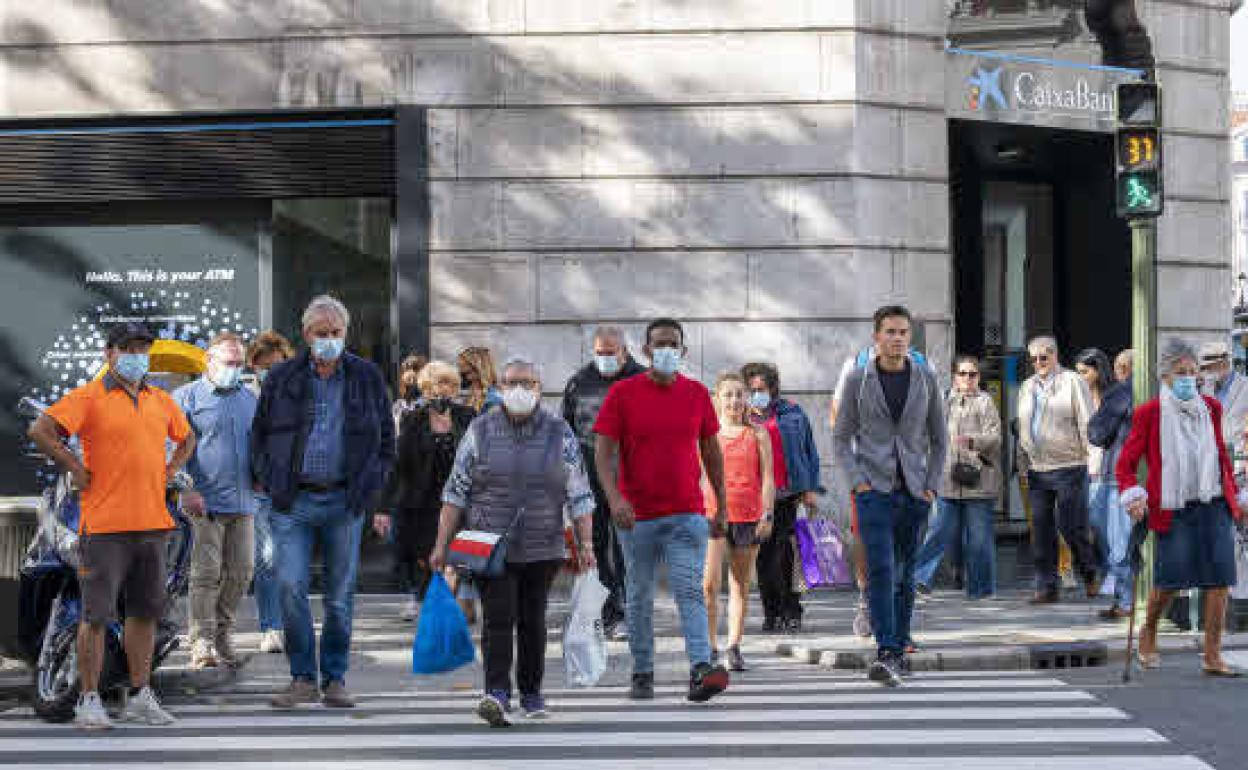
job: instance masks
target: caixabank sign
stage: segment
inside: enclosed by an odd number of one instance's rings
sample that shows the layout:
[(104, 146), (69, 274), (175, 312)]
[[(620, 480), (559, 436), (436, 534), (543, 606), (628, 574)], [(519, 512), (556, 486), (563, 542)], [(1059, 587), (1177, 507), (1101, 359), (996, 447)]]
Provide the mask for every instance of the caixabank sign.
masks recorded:
[(946, 111), (950, 117), (983, 121), (1022, 124), (1082, 130), (1112, 132), (1116, 128), (1115, 95), (1118, 83), (1140, 80), (1143, 73), (1135, 70), (1042, 59), (989, 52), (949, 48), (946, 62)]

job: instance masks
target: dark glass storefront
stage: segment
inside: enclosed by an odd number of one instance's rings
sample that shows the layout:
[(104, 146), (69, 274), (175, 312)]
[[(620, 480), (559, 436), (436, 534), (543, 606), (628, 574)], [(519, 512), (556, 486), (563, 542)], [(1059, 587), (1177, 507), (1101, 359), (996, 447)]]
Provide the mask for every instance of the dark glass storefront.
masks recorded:
[[(417, 138), (401, 142), (408, 158), (398, 158), (400, 119), (394, 112), (174, 117), (122, 124), (69, 121), (38, 125), (0, 124), (0, 390), (0, 497), (36, 494), (38, 461), (28, 455), (23, 423), (13, 408), (27, 394), (51, 401), (96, 374), (107, 327), (122, 319), (145, 319), (164, 337), (202, 344), (222, 329), (247, 334), (274, 327), (298, 343), (300, 313), (310, 298), (325, 292), (339, 297), (353, 312), (350, 347), (392, 373), (400, 349), (420, 343), (427, 330), (424, 301), (423, 173), (415, 177), (402, 204), (409, 223), (406, 239), (399, 236), (396, 215), (400, 206), (395, 170), (404, 161), (423, 167), (423, 115), (413, 110), (406, 124)], [(406, 293), (416, 304), (404, 311), (396, 301), (396, 278), (402, 271)], [(395, 257), (406, 254), (407, 270)]]

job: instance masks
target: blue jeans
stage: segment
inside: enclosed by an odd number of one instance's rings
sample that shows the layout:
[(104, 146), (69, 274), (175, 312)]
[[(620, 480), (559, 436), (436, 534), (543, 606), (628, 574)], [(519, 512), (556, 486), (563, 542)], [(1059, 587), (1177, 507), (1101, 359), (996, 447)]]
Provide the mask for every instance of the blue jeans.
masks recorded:
[(353, 615), (353, 603), (364, 517), (355, 515), (347, 509), (345, 490), (326, 493), (298, 493), (289, 512), (274, 511), (270, 521), (277, 553), (276, 572), (280, 590), (286, 651), (289, 661), (292, 678), (315, 681), (318, 672), (316, 639), (309, 599), (310, 569), (313, 545), (319, 542), (323, 556), (325, 589), (323, 599), (325, 617), (321, 633), (319, 674), (322, 684), (344, 681), (348, 667)]
[(275, 550), (271, 525), (272, 512), (271, 501), (266, 495), (257, 495), (257, 509), (254, 521), (255, 548), (254, 591), (261, 632), (282, 629), (281, 605), (279, 588), (274, 570), (275, 562)]
[(856, 495), (860, 537), (865, 547), (868, 573), (868, 599), (878, 651), (902, 652), (910, 637), (911, 618), (914, 601), (914, 582), (915, 556), (921, 531), (930, 509), (930, 504), (903, 491), (888, 493), (869, 491)]
[(709, 530), (708, 518), (700, 514), (678, 514), (635, 523), (633, 530), (618, 530), (626, 565), (627, 618), (629, 626), (629, 641), (634, 673), (652, 673), (654, 669), (653, 608), (657, 566), (660, 561), (667, 562), (669, 586), (678, 609), (687, 655), (692, 666), (711, 661), (707, 613), (703, 589), (703, 577)]
[(926, 537), (916, 557), (915, 582), (930, 586), (945, 550), (954, 544), (956, 538), (961, 538), (966, 566), (966, 590), (968, 598), (977, 599), (993, 595), (995, 591), (995, 537), (993, 525), (994, 501), (990, 499), (958, 499), (942, 498), (938, 501), (936, 515), (929, 525)]
[(1089, 490), (1089, 520), (1095, 534), (1098, 553), (1104, 573), (1114, 580), (1114, 606), (1126, 610), (1130, 610), (1133, 586), (1128, 548), (1132, 526), (1130, 517), (1120, 504), (1118, 487), (1115, 481), (1092, 481)]

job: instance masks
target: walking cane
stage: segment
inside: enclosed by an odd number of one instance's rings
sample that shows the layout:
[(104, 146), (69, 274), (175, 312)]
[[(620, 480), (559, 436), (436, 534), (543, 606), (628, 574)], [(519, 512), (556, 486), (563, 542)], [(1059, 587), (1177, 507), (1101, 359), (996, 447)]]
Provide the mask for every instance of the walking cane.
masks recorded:
[(1134, 649), (1137, 604), (1140, 573), (1142, 569), (1142, 558), (1141, 549), (1148, 535), (1147, 524), (1143, 520), (1135, 523), (1132, 529), (1128, 547), (1129, 559), (1132, 571), (1132, 597), (1124, 668), (1122, 678), (1123, 683), (1130, 683)]

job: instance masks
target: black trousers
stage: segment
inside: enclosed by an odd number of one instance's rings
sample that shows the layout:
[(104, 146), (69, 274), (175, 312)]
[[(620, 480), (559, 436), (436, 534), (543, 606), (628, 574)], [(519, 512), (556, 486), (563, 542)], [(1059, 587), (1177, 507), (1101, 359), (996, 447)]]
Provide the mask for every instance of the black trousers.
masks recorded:
[(769, 539), (761, 544), (756, 563), (759, 592), (767, 620), (799, 620), (803, 611), (800, 601), (800, 595), (792, 590), (792, 580), (794, 561), (796, 557), (793, 541), (799, 497), (794, 496), (777, 500), (774, 513), (773, 533)]
[(1058, 573), (1058, 532), (1071, 549), (1075, 569), (1086, 584), (1096, 578), (1098, 561), (1092, 543), (1089, 524), (1089, 476), (1085, 467), (1073, 467), (1043, 472), (1028, 472), (1028, 494), (1033, 516), (1033, 542), (1036, 591), (1050, 591), (1060, 589), (1060, 577)]
[(603, 608), (603, 625), (610, 626), (624, 619), (626, 598), (625, 583), (626, 572), (622, 549), (617, 532), (611, 518), (609, 507), (605, 496), (596, 482), (591, 484), (596, 503), (593, 526), (593, 546), (599, 579), (609, 593)]
[(512, 664), (516, 662), (516, 683), (521, 695), (541, 694), (547, 639), (546, 619), (547, 599), (554, 578), (564, 562), (557, 560), (509, 565), (503, 576), (491, 579), (479, 579), (477, 583), (483, 610), (483, 619), (481, 643), (485, 674), (485, 690), (512, 693)]

